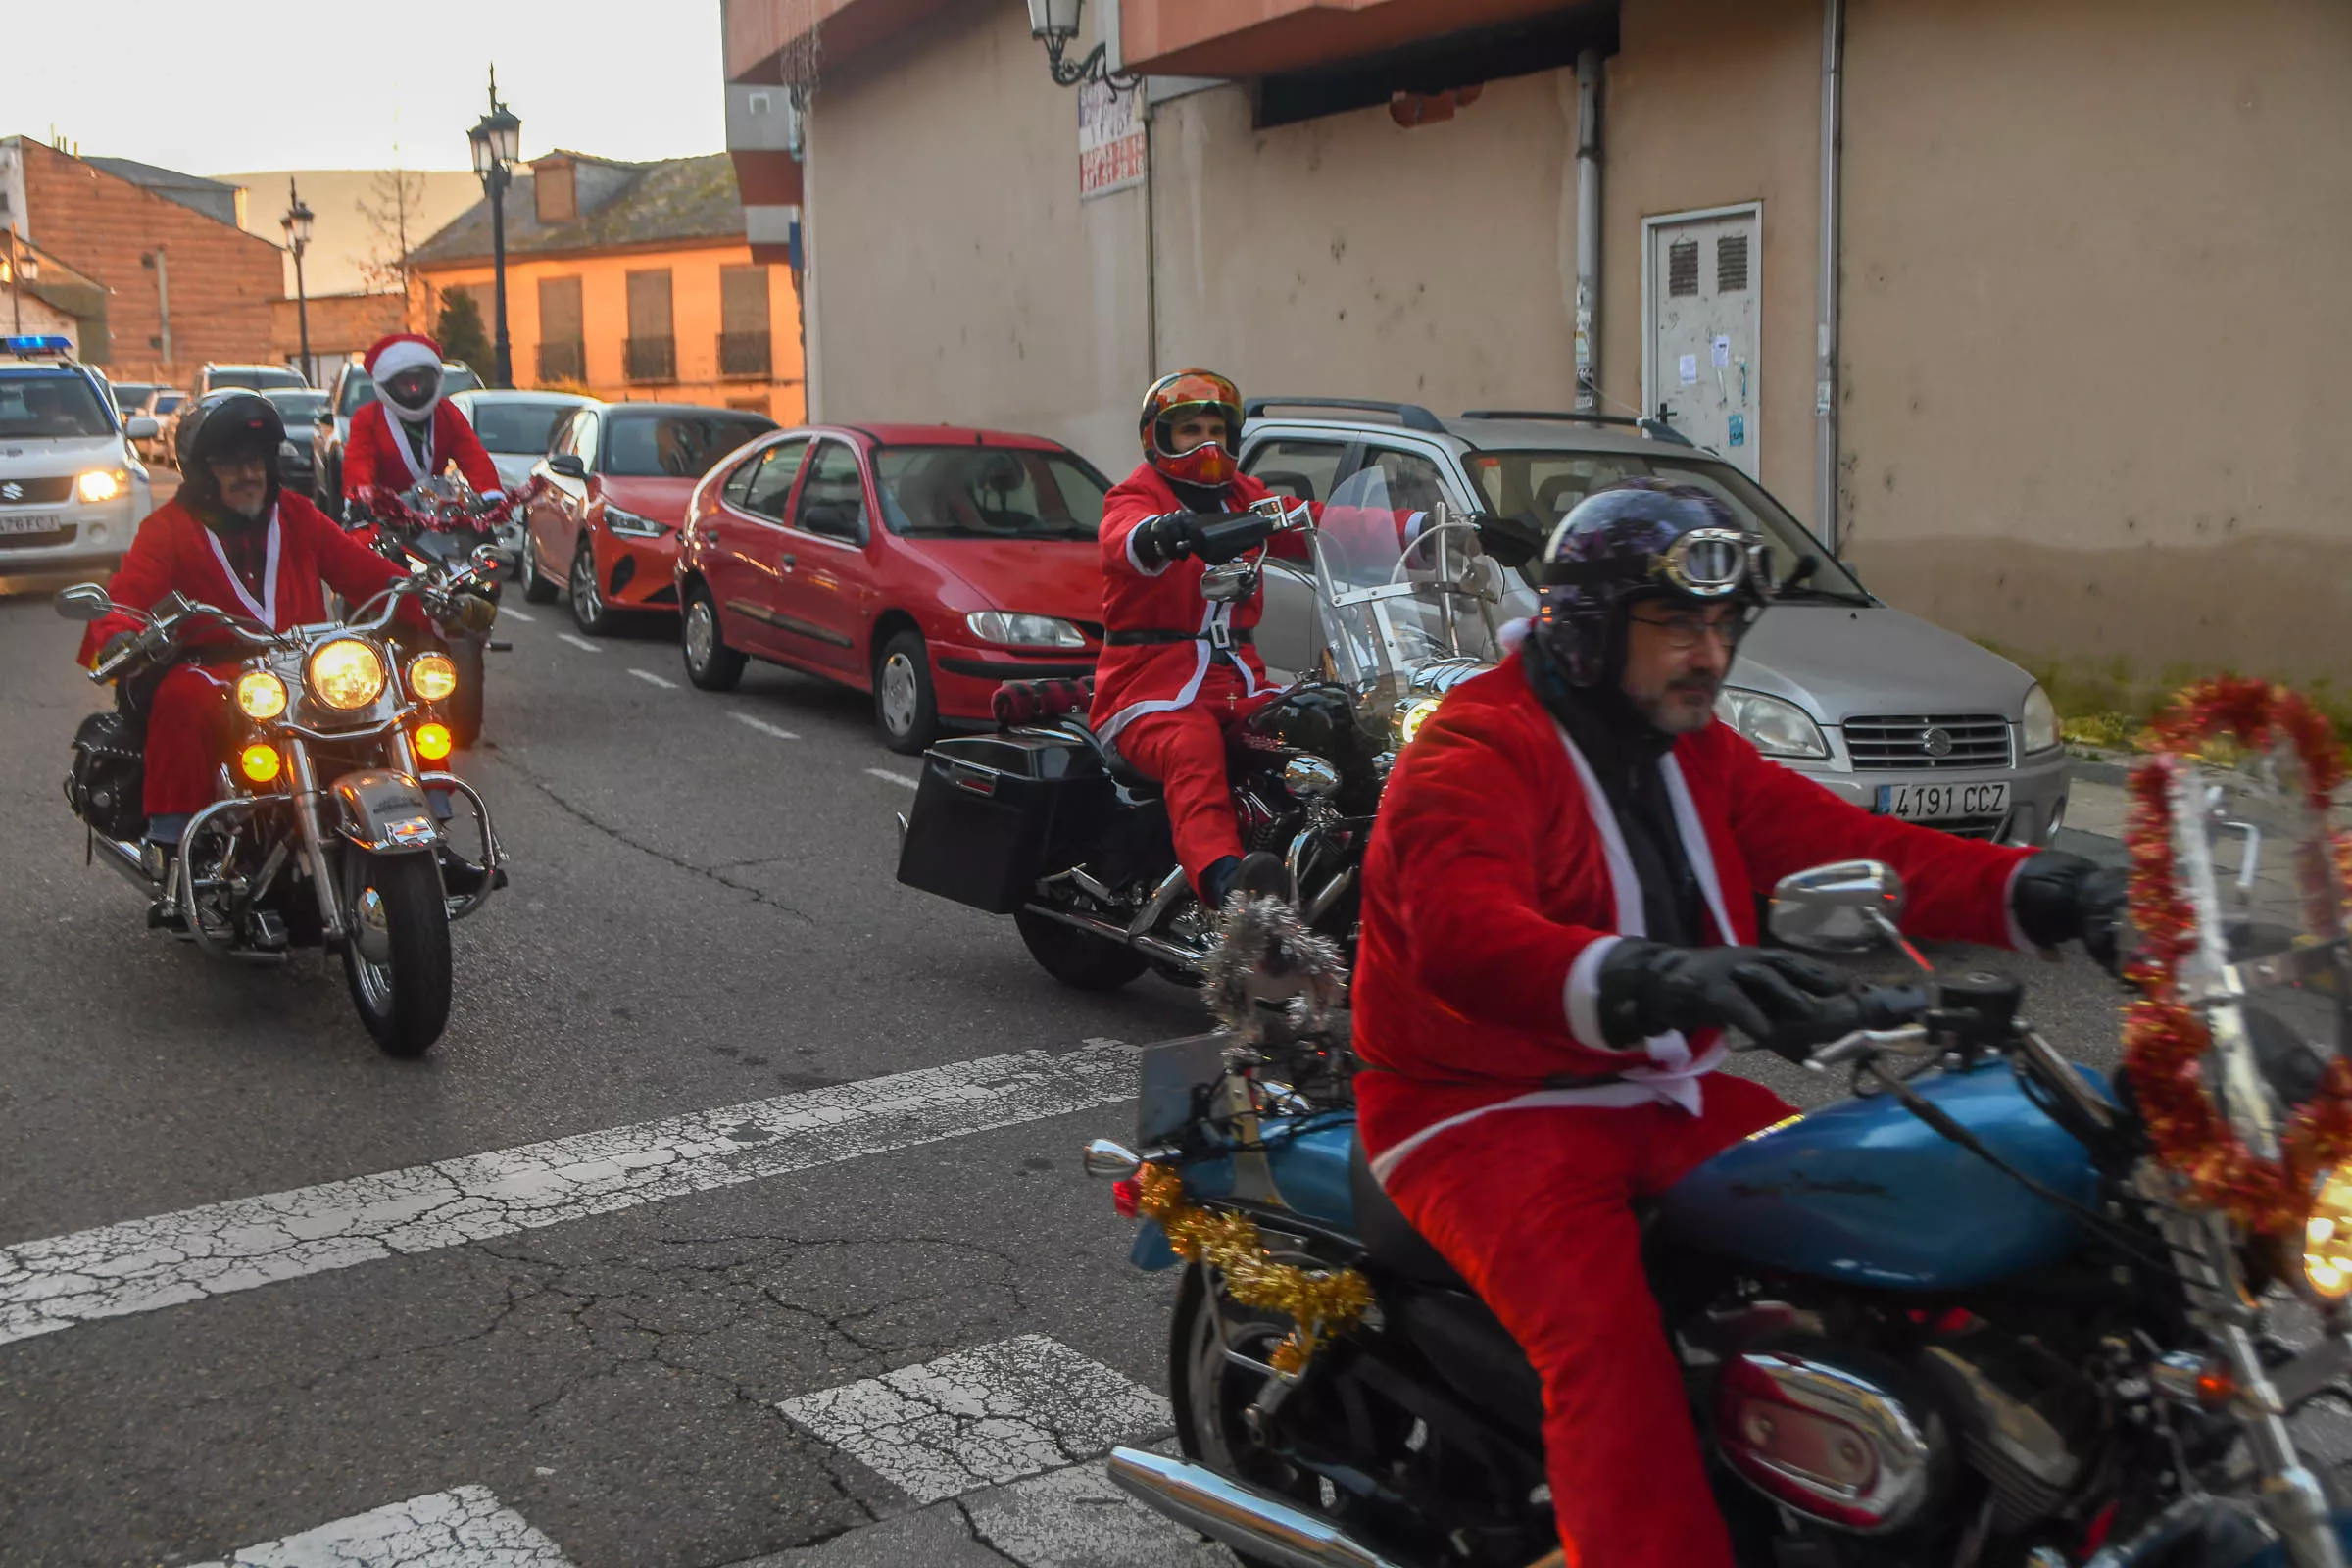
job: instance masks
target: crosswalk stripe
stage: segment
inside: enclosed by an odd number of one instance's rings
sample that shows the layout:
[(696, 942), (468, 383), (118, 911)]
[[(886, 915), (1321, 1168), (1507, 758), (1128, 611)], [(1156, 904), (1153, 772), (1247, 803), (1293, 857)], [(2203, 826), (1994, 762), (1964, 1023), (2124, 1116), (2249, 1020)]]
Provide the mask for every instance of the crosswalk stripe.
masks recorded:
[(1117, 1041), (1092, 1040), (1065, 1054), (1035, 1050), (948, 1064), (195, 1208), (0, 1248), (0, 1344), (331, 1270), (499, 1237), (846, 1160), (1057, 1116), (1122, 1101), (1133, 1093), (1135, 1054)]
[(570, 633), (558, 633), (558, 640), (584, 651), (600, 655), (604, 650), (602, 646), (586, 638)]
[(922, 1504), (1053, 1469), (1106, 1450), (1118, 1441), (1164, 1432), (1171, 1422), (1168, 1402), (1115, 1371), (1044, 1335), (1031, 1334), (956, 1352), (883, 1375), (782, 1401), (777, 1407), (796, 1424), (867, 1466)]
[(501, 603), (500, 614), (525, 623), (535, 622), (536, 616), (519, 609)]
[(559, 1547), (481, 1486), (463, 1486), (448, 1492), (425, 1494), (272, 1542), (242, 1548), (223, 1561), (201, 1564), (196, 1568), (572, 1568)]
[(677, 690), (676, 683), (651, 671), (632, 666), (626, 671), (634, 677), (665, 690)]
[(775, 738), (786, 740), (797, 740), (801, 737), (796, 733), (768, 723), (748, 713), (733, 711), (729, 716), (753, 729)]
[(877, 767), (870, 767), (865, 770), (869, 775), (888, 782), (909, 788), (919, 788), (919, 780), (901, 773)]

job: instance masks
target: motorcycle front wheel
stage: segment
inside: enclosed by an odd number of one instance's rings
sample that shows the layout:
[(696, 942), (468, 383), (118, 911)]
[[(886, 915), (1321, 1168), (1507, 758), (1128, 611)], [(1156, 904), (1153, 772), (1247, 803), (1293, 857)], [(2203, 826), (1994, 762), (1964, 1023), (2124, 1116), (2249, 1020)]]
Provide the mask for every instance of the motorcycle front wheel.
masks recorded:
[(423, 1055), (444, 1032), (451, 1005), (453, 973), (448, 915), (438, 869), (430, 853), (371, 854), (354, 849), (346, 854), (344, 903), (347, 933), (342, 952), (349, 989), (364, 1025), (386, 1054), (412, 1058)]
[(1143, 955), (1111, 941), (1025, 908), (1013, 911), (1016, 928), (1032, 956), (1053, 978), (1074, 989), (1099, 992), (1118, 989), (1142, 974), (1151, 962)]
[(458, 668), (459, 682), (448, 704), (449, 724), (458, 749), (469, 749), (477, 744), (482, 730), (485, 701), (484, 682), (484, 643), (466, 635), (449, 642), (448, 653)]

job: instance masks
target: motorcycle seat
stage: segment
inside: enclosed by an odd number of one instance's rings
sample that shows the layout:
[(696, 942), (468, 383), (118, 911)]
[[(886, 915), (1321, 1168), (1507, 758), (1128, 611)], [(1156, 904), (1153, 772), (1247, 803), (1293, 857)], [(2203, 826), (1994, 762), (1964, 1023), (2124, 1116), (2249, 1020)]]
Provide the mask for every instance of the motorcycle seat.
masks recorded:
[(1348, 1176), (1358, 1240), (1377, 1268), (1416, 1284), (1461, 1291), (1470, 1290), (1452, 1266), (1393, 1203), (1374, 1176), (1359, 1139), (1351, 1144)]
[(1081, 739), (1092, 749), (1113, 780), (1140, 801), (1158, 800), (1161, 795), (1161, 785), (1158, 780), (1136, 769), (1120, 756), (1116, 750), (1095, 733), (1082, 714), (1070, 713), (1062, 716), (1054, 729)]

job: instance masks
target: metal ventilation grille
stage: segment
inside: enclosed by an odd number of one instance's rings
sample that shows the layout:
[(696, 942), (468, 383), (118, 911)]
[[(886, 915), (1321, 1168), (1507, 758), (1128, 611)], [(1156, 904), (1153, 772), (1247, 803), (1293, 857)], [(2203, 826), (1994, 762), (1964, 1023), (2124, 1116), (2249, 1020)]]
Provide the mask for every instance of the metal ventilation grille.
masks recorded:
[(1677, 240), (1669, 247), (1668, 291), (1670, 297), (1695, 296), (1698, 291), (1698, 243), (1694, 240)]
[(1716, 285), (1719, 293), (1745, 291), (1748, 286), (1749, 261), (1749, 241), (1745, 232), (1719, 236), (1716, 248)]
[(2011, 764), (2011, 737), (2008, 722), (1999, 715), (1976, 714), (1879, 715), (1847, 719), (1841, 727), (1855, 770), (2000, 768)]

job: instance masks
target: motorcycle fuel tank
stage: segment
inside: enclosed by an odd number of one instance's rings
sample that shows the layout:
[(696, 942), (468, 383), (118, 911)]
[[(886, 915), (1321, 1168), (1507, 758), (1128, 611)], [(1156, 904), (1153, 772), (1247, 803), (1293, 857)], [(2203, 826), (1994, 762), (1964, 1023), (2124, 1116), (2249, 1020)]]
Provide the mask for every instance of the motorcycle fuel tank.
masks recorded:
[[(1947, 1141), (1887, 1096), (1839, 1101), (1751, 1136), (1685, 1177), (1661, 1199), (1656, 1221), (1677, 1244), (1764, 1267), (1879, 1289), (1939, 1291), (1981, 1286), (2057, 1263), (2080, 1249), (2077, 1221), (1983, 1160)], [(2084, 1149), (2025, 1097), (2007, 1063), (1995, 1059), (1968, 1071), (1928, 1073), (1911, 1085), (2011, 1165), (2078, 1203), (2096, 1203), (2096, 1172)], [(2079, 1068), (2103, 1095), (2109, 1088), (2096, 1074)]]

